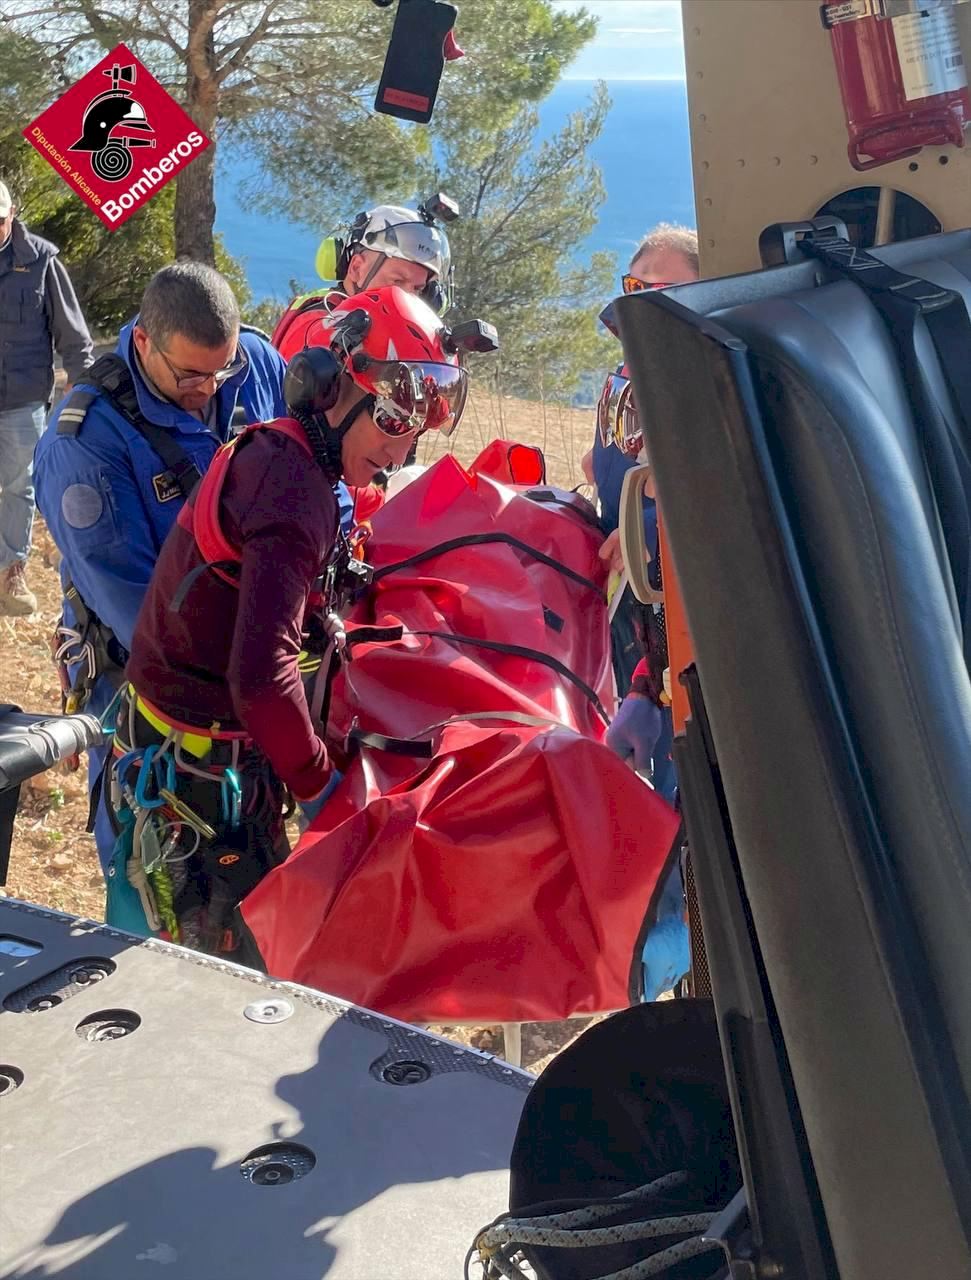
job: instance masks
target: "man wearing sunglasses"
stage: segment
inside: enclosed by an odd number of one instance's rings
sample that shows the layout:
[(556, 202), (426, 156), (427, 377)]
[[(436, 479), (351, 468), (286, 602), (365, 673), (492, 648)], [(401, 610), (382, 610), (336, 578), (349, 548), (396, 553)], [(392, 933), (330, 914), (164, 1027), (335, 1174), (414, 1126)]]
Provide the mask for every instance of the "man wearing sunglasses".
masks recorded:
[[(622, 278), (623, 292), (630, 293), (645, 289), (657, 289), (698, 280), (699, 271), (697, 233), (691, 229), (669, 224), (660, 224), (647, 234), (634, 252), (628, 271)], [(636, 462), (602, 439), (599, 431), (595, 431), (593, 445), (581, 462), (584, 472), (597, 489), (605, 531), (608, 535), (601, 553), (614, 567), (620, 567), (619, 536), (616, 531), (619, 521), (619, 505), (624, 475)], [(649, 546), (654, 544), (653, 503), (645, 508)]]
[[(34, 465), (38, 505), (62, 554), (65, 607), (55, 640), (65, 710), (102, 714), (114, 696), (132, 640), (134, 623), (160, 550), (189, 492), (229, 434), (237, 405), (248, 423), (265, 420), (285, 411), (282, 390), (285, 362), (262, 335), (241, 325), (238, 304), (227, 281), (217, 271), (197, 263), (180, 262), (159, 270), (145, 288), (138, 316), (121, 330), (116, 352), (97, 361), (56, 409), (37, 447)], [(114, 836), (100, 818), (94, 832), (103, 861), (110, 857)], [(89, 758), (89, 781), (94, 785), (104, 752), (94, 751)]]
[[(303, 803), (320, 797), (332, 773), (321, 724), (313, 722), (298, 663), (307, 635), (341, 636), (340, 611), (353, 581), (347, 541), (340, 530), (334, 486), (342, 476), (350, 485), (367, 485), (380, 469), (401, 464), (416, 438), (428, 430), (451, 434), (466, 404), (467, 374), (458, 361), (459, 330), (454, 338), (427, 304), (397, 288), (374, 290), (337, 304), (314, 345), (294, 355), (284, 381), (289, 418), (249, 428), (222, 450), (185, 508), (164, 546), (138, 619), (117, 724), (125, 752), (132, 753), (132, 778), (119, 778), (114, 794), (123, 798), (127, 779), (137, 794), (135, 758), (153, 745), (174, 759), (169, 786), (181, 805), (185, 822), (158, 872), (175, 882), (170, 894), (152, 879), (148, 889), (173, 906), (167, 931), (184, 944), (234, 954), (240, 944), (231, 909), (288, 850), (283, 827), (284, 788)], [(239, 784), (235, 815), (223, 805), (228, 762)], [(115, 865), (115, 880), (126, 880), (126, 866)], [(119, 801), (119, 826), (129, 825), (121, 811), (131, 802)], [(139, 856), (121, 845), (118, 857)], [(210, 828), (193, 827), (193, 814)]]
[[(661, 680), (666, 658), (663, 612), (660, 607), (639, 605), (628, 587), (614, 614), (610, 631), (617, 688), (626, 693), (607, 734), (607, 745), (651, 780), (668, 801), (675, 799), (676, 779), (671, 758), (672, 729), (670, 707), (662, 705)], [(607, 536), (599, 554), (616, 572), (622, 569), (618, 531), (620, 498), (625, 474), (636, 464), (644, 438), (626, 370), (622, 367), (607, 378), (598, 406), (597, 429), (593, 448), (583, 461), (588, 478), (597, 485), (603, 526)], [(673, 868), (658, 905), (657, 918), (645, 942), (642, 959), (644, 999), (653, 1000), (676, 985), (690, 965), (680, 868)], [(699, 279), (697, 235), (693, 230), (665, 225), (654, 228), (640, 244), (621, 283), (625, 293), (666, 287)], [(657, 517), (654, 499), (644, 494), (645, 542), (657, 566)]]

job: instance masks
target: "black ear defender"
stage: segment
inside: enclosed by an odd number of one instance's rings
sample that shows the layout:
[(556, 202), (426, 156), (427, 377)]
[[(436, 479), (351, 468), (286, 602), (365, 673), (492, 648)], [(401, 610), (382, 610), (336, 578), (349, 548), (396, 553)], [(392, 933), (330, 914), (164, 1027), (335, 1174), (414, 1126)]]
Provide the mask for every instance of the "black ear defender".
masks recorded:
[(334, 407), (339, 397), (341, 384), (342, 366), (329, 349), (322, 347), (308, 347), (296, 353), (287, 365), (283, 385), (284, 398), (288, 408), (295, 417), (322, 415)]

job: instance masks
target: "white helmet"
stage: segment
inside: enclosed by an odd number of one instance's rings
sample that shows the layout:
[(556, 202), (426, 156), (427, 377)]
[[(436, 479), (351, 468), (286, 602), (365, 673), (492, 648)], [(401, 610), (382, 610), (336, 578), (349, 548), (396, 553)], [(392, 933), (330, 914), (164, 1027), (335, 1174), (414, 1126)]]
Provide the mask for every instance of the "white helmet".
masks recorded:
[(447, 279), (451, 264), (449, 244), (444, 230), (411, 209), (390, 205), (381, 205), (357, 218), (351, 227), (346, 244), (346, 249), (349, 256), (359, 249), (370, 249), (390, 257), (411, 261), (427, 269), (432, 276), (443, 282)]

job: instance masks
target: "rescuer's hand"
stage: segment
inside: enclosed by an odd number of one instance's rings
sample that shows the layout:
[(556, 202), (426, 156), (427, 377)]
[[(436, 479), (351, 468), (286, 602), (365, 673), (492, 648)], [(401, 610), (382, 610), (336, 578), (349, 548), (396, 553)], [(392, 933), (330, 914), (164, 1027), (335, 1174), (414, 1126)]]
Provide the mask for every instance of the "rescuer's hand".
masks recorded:
[(605, 540), (599, 550), (599, 557), (607, 566), (610, 572), (617, 573), (623, 573), (624, 567), (620, 543), (620, 535), (619, 530), (614, 530)]
[(662, 728), (661, 710), (650, 698), (643, 694), (631, 692), (623, 700), (607, 732), (606, 743), (620, 759), (629, 764), (642, 776), (649, 777), (652, 771), (653, 752)]

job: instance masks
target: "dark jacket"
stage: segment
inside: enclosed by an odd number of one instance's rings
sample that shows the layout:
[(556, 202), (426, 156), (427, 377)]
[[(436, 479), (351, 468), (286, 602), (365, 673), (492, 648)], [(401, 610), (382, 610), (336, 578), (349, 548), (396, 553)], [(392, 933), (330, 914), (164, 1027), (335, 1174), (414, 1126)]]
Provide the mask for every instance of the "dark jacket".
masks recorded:
[(57, 258), (59, 250), (51, 243), (29, 232), (20, 221), (14, 218), (10, 242), (0, 253), (0, 411), (32, 404), (50, 402), (54, 383), (53, 360), (54, 349), (60, 356), (70, 382), (77, 381), (92, 362), (92, 342), (68, 274)]
[[(242, 551), (239, 587), (230, 586), (212, 571), (203, 571), (189, 585), (186, 579), (204, 563), (192, 534), (178, 522), (167, 537), (136, 623), (127, 675), (137, 692), (166, 716), (204, 730), (215, 724), (226, 730), (244, 730), (256, 743), (279, 776), (299, 799), (313, 797), (323, 789), (330, 772), (326, 748), (312, 725), (298, 665), (304, 616), (312, 588), (337, 539), (339, 516), (336, 495), (319, 467), (298, 444), (276, 431), (255, 431), (239, 448), (230, 465), (220, 503), (220, 522), (225, 536)], [(181, 588), (187, 592), (177, 610), (171, 607)]]

